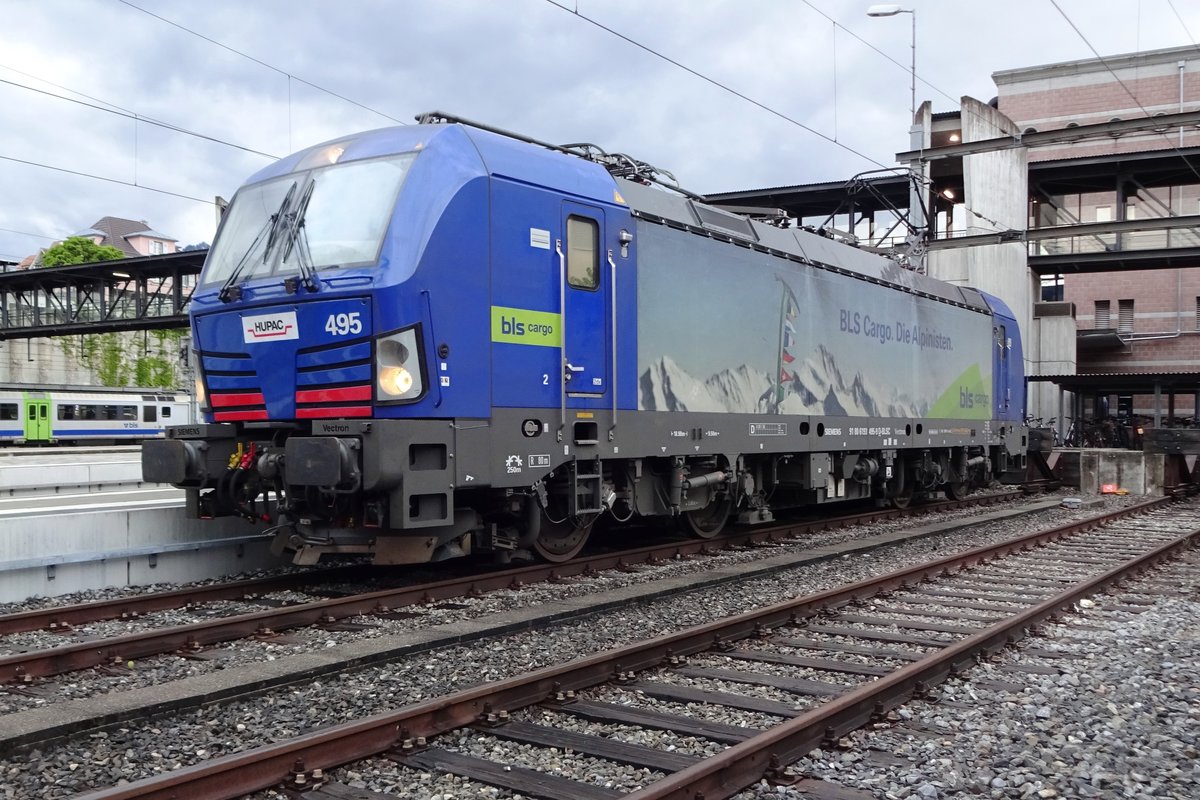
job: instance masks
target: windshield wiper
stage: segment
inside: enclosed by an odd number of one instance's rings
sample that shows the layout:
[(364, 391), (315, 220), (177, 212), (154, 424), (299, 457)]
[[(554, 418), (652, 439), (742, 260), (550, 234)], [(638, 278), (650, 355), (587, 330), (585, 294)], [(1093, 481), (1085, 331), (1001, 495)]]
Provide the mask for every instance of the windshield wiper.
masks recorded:
[(222, 286), (218, 294), (219, 300), (225, 304), (241, 298), (241, 287), (237, 285), (238, 280), (256, 249), (265, 236), (267, 240), (263, 255), (263, 264), (266, 262), (274, 244), (284, 218), (284, 211), (288, 206), (297, 187), (294, 181), (282, 201), (276, 212), (270, 216), (258, 233)]
[[(316, 179), (310, 179), (296, 205), (295, 209), (289, 216), (290, 225), (287, 235), (287, 244), (281, 260), (286, 262), (294, 249), (297, 255), (297, 262), (300, 275), (300, 283), (310, 292), (318, 292), (319, 284), (316, 278), (316, 271), (312, 261), (305, 225), (305, 215), (316, 183)], [(285, 287), (290, 292), (296, 291), (293, 278), (288, 278), (285, 282)]]

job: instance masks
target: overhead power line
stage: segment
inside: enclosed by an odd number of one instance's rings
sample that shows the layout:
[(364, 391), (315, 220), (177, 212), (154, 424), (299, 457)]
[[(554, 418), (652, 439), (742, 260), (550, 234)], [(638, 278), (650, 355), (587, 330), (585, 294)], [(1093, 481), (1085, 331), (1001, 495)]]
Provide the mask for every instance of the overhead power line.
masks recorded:
[[(187, 129), (129, 111), (106, 101), (96, 100), (104, 106), (53, 93), (34, 87), (0, 78), (0, 83), (44, 95), (56, 99), (80, 105), (92, 109), (172, 131), (275, 160), (282, 156), (261, 151), (212, 136)], [(38, 80), (42, 79), (27, 73), (21, 73)], [(57, 87), (69, 91), (74, 91), (66, 87)], [(4, 65), (0, 65), (7, 69), (12, 69)]]
[(0, 231), (22, 235), (54, 241), (57, 239), (53, 237), (42, 234), (19, 230), (4, 228), (0, 228)]
[(208, 205), (214, 205), (214, 200), (208, 200), (180, 193), (132, 182), (107, 177), (94, 174), (55, 166), (8, 156), (0, 155), (0, 160), (8, 161), (25, 165), (107, 182), (190, 200)]
[(365, 110), (378, 115), (402, 125), (408, 125), (409, 123), (351, 98), (307, 80), (276, 66), (194, 30), (157, 14), (126, 0), (117, 0), (128, 7), (152, 17), (162, 22), (203, 40), (234, 54), (238, 55), (264, 67), (305, 85)]
[[(910, 66), (902, 63), (840, 23), (809, 0), (801, 0), (811, 9), (864, 45), (884, 58), (902, 69), (907, 73), (911, 72)], [(918, 73), (917, 80), (957, 105), (961, 100), (949, 94), (927, 80)]]
[(546, 0), (549, 4), (590, 24), (716, 87), (762, 110), (847, 151), (881, 168), (890, 168), (869, 156), (775, 109), (648, 46), (573, 9), (564, 6), (554, 0)]
[(1168, 4), (1191, 43), (1195, 46), (1197, 43), (1187, 26), (1183, 18), (1175, 6), (1173, 0), (1167, 0)]
[[(1069, 25), (1083, 41), (1095, 56), (1147, 118), (1153, 117), (1150, 113), (1127, 85), (1100, 54), (1075, 23), (1060, 6), (1057, 0), (1049, 0), (1053, 6)], [(1200, 172), (1180, 149), (1172, 143), (1164, 131), (1158, 133), (1180, 157), (1193, 174), (1200, 178)]]

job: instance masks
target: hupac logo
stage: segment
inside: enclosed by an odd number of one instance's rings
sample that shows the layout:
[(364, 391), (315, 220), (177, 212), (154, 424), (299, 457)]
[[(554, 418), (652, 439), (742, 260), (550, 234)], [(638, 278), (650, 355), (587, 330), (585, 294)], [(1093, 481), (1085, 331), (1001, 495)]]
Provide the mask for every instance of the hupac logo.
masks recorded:
[(295, 311), (288, 311), (242, 317), (242, 323), (244, 342), (249, 343), (277, 340), (298, 339), (299, 335)]

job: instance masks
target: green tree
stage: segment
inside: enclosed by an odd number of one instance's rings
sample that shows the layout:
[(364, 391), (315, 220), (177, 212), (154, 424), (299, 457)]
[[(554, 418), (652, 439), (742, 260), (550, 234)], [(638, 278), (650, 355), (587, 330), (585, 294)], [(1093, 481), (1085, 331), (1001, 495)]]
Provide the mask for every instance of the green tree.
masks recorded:
[(42, 255), (41, 264), (46, 267), (65, 265), (91, 263), (120, 259), (125, 257), (124, 253), (116, 247), (96, 244), (92, 239), (81, 236), (73, 236), (60, 243), (48, 248)]
[[(68, 357), (77, 359), (96, 375), (97, 379), (105, 386), (125, 386), (132, 380), (138, 385), (152, 387), (171, 387), (177, 384), (174, 353), (182, 336), (187, 332), (183, 330), (156, 330), (150, 332), (157, 346), (152, 349), (149, 341), (131, 345), (136, 353), (127, 353), (119, 334), (88, 335), (81, 337), (78, 345), (67, 336), (59, 340), (59, 345)], [(125, 258), (125, 254), (116, 247), (97, 245), (89, 237), (71, 237), (45, 251), (42, 256), (42, 266), (54, 266), (100, 262)]]

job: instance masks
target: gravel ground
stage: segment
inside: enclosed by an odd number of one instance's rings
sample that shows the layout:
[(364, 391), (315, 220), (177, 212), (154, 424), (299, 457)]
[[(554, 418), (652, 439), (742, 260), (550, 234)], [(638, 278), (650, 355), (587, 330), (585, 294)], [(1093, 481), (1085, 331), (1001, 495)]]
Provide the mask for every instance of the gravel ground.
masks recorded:
[[(46, 752), (34, 751), (0, 763), (0, 797), (63, 797), (77, 791), (138, 778), (289, 737), (321, 727), (563, 661), (573, 657), (701, 623), (794, 596), (814, 592), (926, 560), (933, 553), (950, 553), (1009, 538), (1027, 530), (1062, 523), (1081, 514), (1056, 510), (1038, 517), (977, 526), (967, 530), (750, 581), (681, 596), (575, 623), (456, 648), (274, 692), (258, 698), (183, 713), (156, 722), (82, 737)], [(373, 760), (338, 773), (349, 783), (413, 798), (488, 796), (490, 791), (447, 776), (423, 776), (384, 760)], [(610, 579), (615, 586), (684, 569), (708, 569), (735, 560), (755, 557), (757, 549), (654, 568), (644, 568), (631, 575), (620, 573), (587, 581), (588, 591), (601, 591)], [(558, 592), (581, 588), (573, 582), (562, 586), (529, 587), (516, 594), (498, 593), (465, 603), (477, 616), (484, 611), (540, 602), (539, 593), (561, 596)], [(622, 787), (648, 778), (632, 773), (620, 777)], [(434, 611), (413, 624), (429, 625)], [(1132, 502), (1112, 497), (1110, 506)], [(449, 609), (447, 620), (464, 609)]]
[[(852, 750), (818, 750), (792, 767), (793, 771), (892, 800), (903, 798), (1174, 798), (1192, 800), (1200, 796), (1200, 578), (1200, 559), (1194, 550), (1187, 559), (1166, 566), (1124, 591), (1085, 602), (1065, 623), (1046, 626), (1044, 637), (1029, 641), (939, 688), (937, 697), (969, 708), (934, 701), (914, 703), (900, 710), (901, 724), (851, 734)], [(739, 796), (744, 800), (771, 798), (801, 799), (803, 793), (760, 786)], [(1130, 599), (1153, 603), (1140, 614), (1110, 607), (1129, 604)], [(1026, 666), (1054, 667), (1058, 675), (1027, 674), (1019, 669)], [(1179, 591), (1179, 598), (1138, 592), (1148, 586)], [(881, 765), (870, 753), (884, 753), (902, 763), (891, 766)], [(988, 680), (1027, 686), (1020, 691), (993, 688)], [(1041, 657), (1044, 648), (1070, 657)]]
[[(729, 565), (749, 562), (792, 551), (799, 551), (928, 524), (933, 518), (924, 516), (812, 534), (785, 543), (757, 546), (700, 558), (683, 559), (656, 566), (639, 566), (628, 572), (610, 570), (589, 578), (576, 577), (559, 584), (534, 584), (518, 590), (501, 590), (476, 598), (457, 598), (449, 602), (405, 609), (420, 616), (399, 620), (365, 616), (341, 620), (367, 626), (357, 631), (334, 631), (313, 627), (290, 630), (281, 640), (243, 640), (207, 650), (210, 659), (185, 659), (169, 654), (138, 659), (129, 671), (90, 669), (48, 679), (52, 686), (44, 698), (0, 693), (0, 715), (74, 699), (166, 683), (248, 663), (274, 660), (300, 653), (335, 647), (359, 639), (380, 637), (478, 617), (504, 610), (528, 607), (555, 600), (592, 594), (681, 574), (702, 574)], [(37, 630), (0, 639), (0, 655), (30, 650), (57, 647), (79, 641), (146, 631), (168, 625), (183, 625), (221, 616), (264, 611), (264, 606), (228, 600), (195, 608), (156, 612), (136, 620), (116, 620), (79, 625), (72, 637)], [(1054, 509), (1037, 515), (1048, 527), (1088, 513)], [(282, 591), (266, 594), (264, 598), (290, 602), (306, 602), (315, 599), (295, 592)], [(937, 515), (937, 521), (965, 520), (980, 512), (976, 508)], [(83, 593), (55, 599), (71, 603), (111, 596), (106, 592)], [(1110, 498), (1113, 507), (1137, 502), (1134, 498)], [(33, 598), (29, 607), (45, 607), (46, 598)], [(420, 569), (413, 582), (431, 579)], [(127, 596), (131, 592), (114, 590), (117, 596)], [(158, 592), (178, 587), (156, 586)]]

